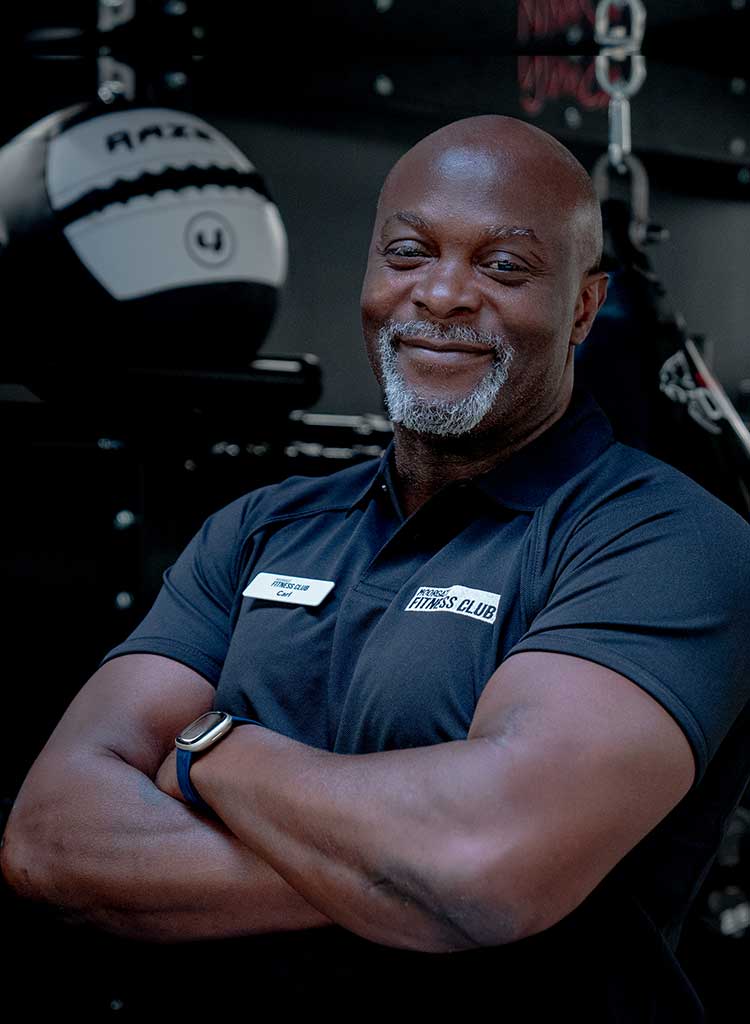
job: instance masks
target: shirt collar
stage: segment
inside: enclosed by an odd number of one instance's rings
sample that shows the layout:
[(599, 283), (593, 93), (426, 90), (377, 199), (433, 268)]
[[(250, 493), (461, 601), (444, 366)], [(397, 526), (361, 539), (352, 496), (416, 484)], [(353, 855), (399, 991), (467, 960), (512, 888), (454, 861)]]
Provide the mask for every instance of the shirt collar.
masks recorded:
[(400, 511), (400, 507), (394, 482), (392, 462), (395, 442), (391, 440), (381, 457), (373, 461), (372, 466), (373, 475), (351, 503), (350, 510), (370, 499), (371, 496), (375, 496), (380, 492), (388, 495), (395, 508)]
[(604, 413), (591, 396), (581, 388), (575, 388), (568, 409), (550, 428), (491, 471), (474, 479), (473, 483), (498, 503), (513, 508), (532, 510), (543, 504), (553, 493), (597, 458), (614, 442), (612, 428)]
[[(575, 387), (567, 411), (548, 430), (489, 472), (462, 482), (477, 487), (498, 504), (522, 510), (532, 510), (540, 506), (561, 486), (601, 455), (614, 441), (610, 423), (594, 399), (582, 388)], [(388, 495), (397, 511), (399, 506), (393, 475), (394, 440), (390, 442), (380, 460), (374, 464), (374, 475), (352, 503), (352, 508), (379, 491)]]

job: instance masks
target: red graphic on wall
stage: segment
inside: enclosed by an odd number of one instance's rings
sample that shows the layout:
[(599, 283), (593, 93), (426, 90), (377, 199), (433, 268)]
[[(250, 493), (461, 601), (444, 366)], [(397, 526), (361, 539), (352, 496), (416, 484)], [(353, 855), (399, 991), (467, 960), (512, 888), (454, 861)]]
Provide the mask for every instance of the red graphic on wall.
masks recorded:
[(539, 114), (547, 101), (566, 99), (571, 100), (583, 110), (594, 110), (607, 107), (609, 98), (596, 81), (594, 57), (584, 59), (559, 55), (520, 56), (518, 60), (519, 101), (524, 112), (533, 116)]
[(594, 4), (589, 0), (518, 0), (518, 42), (525, 42), (529, 39), (556, 35), (564, 32), (571, 27), (578, 25), (583, 21), (593, 27), (595, 19)]
[[(609, 97), (596, 81), (594, 58), (560, 54), (520, 56), (518, 61), (519, 101), (523, 112), (534, 117), (541, 112), (547, 101), (565, 100), (586, 111), (607, 108)], [(593, 0), (518, 0), (518, 21), (517, 36), (519, 44), (559, 36), (577, 28), (581, 37), (591, 37), (595, 23), (595, 5)], [(613, 4), (609, 11), (609, 25), (614, 26), (624, 18), (624, 12)]]

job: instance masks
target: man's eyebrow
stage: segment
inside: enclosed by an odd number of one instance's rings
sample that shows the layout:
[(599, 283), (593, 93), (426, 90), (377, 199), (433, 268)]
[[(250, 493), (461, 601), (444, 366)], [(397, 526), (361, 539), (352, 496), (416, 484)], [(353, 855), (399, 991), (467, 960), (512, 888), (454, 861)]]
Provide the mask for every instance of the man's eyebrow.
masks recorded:
[(487, 228), (484, 233), (489, 240), (496, 240), (500, 241), (515, 237), (522, 237), (527, 238), (536, 243), (542, 245), (541, 241), (535, 232), (532, 228), (514, 225), (494, 225)]
[[(482, 236), (489, 241), (501, 241), (516, 237), (527, 238), (541, 246), (542, 242), (532, 228), (518, 225), (491, 225), (482, 231)], [(393, 221), (397, 221), (429, 234), (431, 230), (430, 224), (417, 214), (407, 210), (399, 210), (388, 216), (381, 227), (383, 233)]]
[(431, 231), (429, 224), (422, 218), (416, 214), (406, 210), (399, 210), (388, 216), (384, 222), (381, 230), (383, 233), (392, 222), (397, 221), (425, 232)]

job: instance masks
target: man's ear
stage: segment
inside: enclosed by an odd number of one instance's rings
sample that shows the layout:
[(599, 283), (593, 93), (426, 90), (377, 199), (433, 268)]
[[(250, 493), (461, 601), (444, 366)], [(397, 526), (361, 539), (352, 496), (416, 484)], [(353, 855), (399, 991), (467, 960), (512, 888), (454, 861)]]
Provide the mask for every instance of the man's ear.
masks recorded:
[(575, 316), (569, 344), (576, 346), (583, 342), (590, 330), (597, 313), (604, 302), (606, 297), (609, 278), (605, 272), (597, 271), (587, 273), (578, 296), (575, 311)]

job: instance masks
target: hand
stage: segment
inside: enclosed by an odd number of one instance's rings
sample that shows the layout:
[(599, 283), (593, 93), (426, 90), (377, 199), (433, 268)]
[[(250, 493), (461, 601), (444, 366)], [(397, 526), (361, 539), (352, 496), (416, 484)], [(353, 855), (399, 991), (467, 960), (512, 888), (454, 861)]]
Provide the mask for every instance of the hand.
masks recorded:
[(176, 768), (176, 751), (172, 750), (167, 756), (158, 770), (154, 780), (156, 787), (169, 796), (186, 804), (185, 798), (178, 784)]

